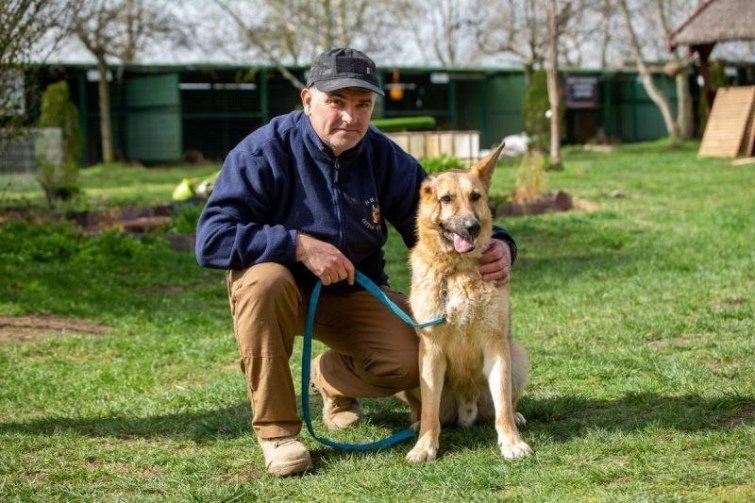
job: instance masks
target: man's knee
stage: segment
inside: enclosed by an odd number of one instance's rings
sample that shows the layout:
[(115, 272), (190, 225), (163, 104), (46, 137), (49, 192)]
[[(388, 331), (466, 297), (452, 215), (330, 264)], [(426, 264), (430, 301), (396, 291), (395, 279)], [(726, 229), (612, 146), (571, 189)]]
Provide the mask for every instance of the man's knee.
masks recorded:
[(274, 263), (261, 263), (243, 270), (230, 272), (230, 294), (237, 300), (245, 298), (254, 300), (254, 304), (267, 303), (277, 303), (283, 300), (293, 303), (299, 303), (300, 297), (298, 287), (289, 269), (282, 265)]
[(285, 267), (278, 264), (265, 263), (256, 265), (244, 270), (229, 272), (229, 292), (232, 315), (234, 322), (234, 330), (242, 357), (272, 357), (283, 356), (286, 362), (293, 350), (293, 343), (299, 321), (299, 309), (301, 301), (301, 295), (290, 271)]
[(388, 388), (397, 391), (415, 388), (419, 386), (418, 353), (415, 351), (408, 350), (385, 356), (381, 358), (373, 356), (367, 358), (363, 361), (364, 379), (369, 383), (376, 386)]

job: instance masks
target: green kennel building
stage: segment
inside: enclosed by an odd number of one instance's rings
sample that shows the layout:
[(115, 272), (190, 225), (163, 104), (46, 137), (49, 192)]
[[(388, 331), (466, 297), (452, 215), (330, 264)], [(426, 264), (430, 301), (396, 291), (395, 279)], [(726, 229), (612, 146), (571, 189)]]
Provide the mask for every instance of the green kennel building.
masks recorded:
[[(114, 149), (120, 159), (148, 164), (178, 163), (190, 159), (222, 160), (230, 149), (246, 135), (275, 116), (300, 107), (299, 92), (276, 68), (223, 65), (187, 65), (141, 66), (113, 66), (108, 74), (111, 96), (111, 115)], [(381, 68), (381, 79), (387, 90), (385, 98), (379, 98), (373, 117), (434, 116), (439, 130), (480, 130), (480, 147), (488, 147), (507, 135), (523, 132), (522, 102), (525, 91), (525, 78), (522, 68), (449, 69), (413, 67), (409, 68)], [(563, 72), (566, 101), (565, 143), (583, 143), (600, 135), (623, 143), (661, 138), (667, 135), (660, 113), (647, 95), (636, 73), (631, 71), (593, 71), (576, 70)], [(98, 102), (98, 75), (94, 66), (47, 64), (36, 75), (40, 90), (53, 81), (66, 80), (78, 109), (85, 143), (82, 147), (85, 166), (101, 160)], [(674, 106), (676, 90), (673, 80), (659, 74), (657, 81)], [(289, 68), (303, 82), (306, 68)]]

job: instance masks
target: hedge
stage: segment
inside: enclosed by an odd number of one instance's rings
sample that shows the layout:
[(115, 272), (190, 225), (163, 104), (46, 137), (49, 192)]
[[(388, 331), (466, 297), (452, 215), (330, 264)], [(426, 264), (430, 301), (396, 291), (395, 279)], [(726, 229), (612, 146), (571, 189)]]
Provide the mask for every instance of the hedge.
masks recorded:
[(433, 130), (436, 126), (436, 121), (434, 117), (430, 116), (416, 116), (412, 117), (381, 118), (372, 120), (371, 124), (384, 132), (416, 131), (423, 130)]

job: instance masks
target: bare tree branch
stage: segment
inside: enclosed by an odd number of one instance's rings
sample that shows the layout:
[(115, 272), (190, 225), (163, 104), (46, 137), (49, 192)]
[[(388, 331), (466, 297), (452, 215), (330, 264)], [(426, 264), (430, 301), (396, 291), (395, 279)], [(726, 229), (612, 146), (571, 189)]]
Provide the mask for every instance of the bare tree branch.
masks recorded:
[[(4, 0), (0, 5), (0, 128), (1, 136), (6, 137), (17, 134), (27, 119), (24, 99), (36, 89), (26, 90), (25, 73), (30, 71), (29, 64), (33, 59), (44, 60), (58, 44), (70, 18), (69, 14), (76, 8), (76, 1), (72, 0), (68, 2), (55, 0)], [(46, 49), (40, 48), (41, 40), (45, 41)]]
[(73, 17), (72, 31), (81, 42), (95, 58), (99, 76), (98, 89), (103, 161), (107, 163), (114, 160), (110, 114), (110, 102), (108, 76), (108, 58), (114, 59), (122, 64), (135, 62), (142, 51), (153, 41), (167, 39), (176, 36), (176, 40), (181, 40), (178, 22), (163, 3), (146, 0), (83, 0)]
[(643, 56), (640, 42), (633, 24), (632, 17), (629, 11), (626, 0), (618, 0), (619, 6), (624, 16), (626, 26), (631, 42), (631, 49), (635, 56), (637, 68), (642, 80), (644, 88), (652, 100), (660, 110), (667, 130), (670, 136), (672, 144), (679, 144), (679, 139), (678, 128), (673, 116), (669, 103), (665, 96), (660, 91), (655, 84), (651, 73), (645, 61)]

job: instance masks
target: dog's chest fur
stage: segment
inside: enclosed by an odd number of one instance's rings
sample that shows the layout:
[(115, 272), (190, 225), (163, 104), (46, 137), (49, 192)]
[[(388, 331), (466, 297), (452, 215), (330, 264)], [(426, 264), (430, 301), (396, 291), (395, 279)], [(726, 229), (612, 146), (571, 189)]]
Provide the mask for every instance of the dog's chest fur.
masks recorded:
[(500, 287), (482, 280), (476, 260), (467, 266), (458, 264), (452, 269), (444, 269), (436, 262), (428, 263), (417, 257), (412, 258), (412, 288), (410, 301), (415, 318), (419, 321), (434, 319), (440, 316), (446, 316), (445, 323), (423, 329), (422, 334), (433, 346), (445, 354), (447, 362), (446, 381), (449, 386), (460, 391), (467, 389), (477, 389), (484, 382), (483, 365), (485, 350), (494, 338), (506, 337), (509, 311), (508, 296), (508, 286)]

